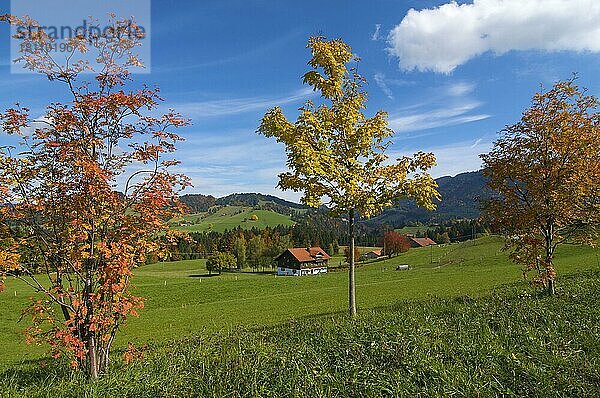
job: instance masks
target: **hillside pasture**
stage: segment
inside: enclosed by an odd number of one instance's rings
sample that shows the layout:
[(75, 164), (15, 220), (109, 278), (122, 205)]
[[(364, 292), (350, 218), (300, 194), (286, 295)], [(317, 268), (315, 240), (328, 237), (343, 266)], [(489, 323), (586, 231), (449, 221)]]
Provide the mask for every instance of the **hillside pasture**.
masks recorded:
[[(175, 219), (170, 222), (172, 227), (179, 230), (191, 232), (204, 232), (209, 231), (222, 232), (240, 227), (243, 229), (251, 229), (253, 228), (262, 229), (279, 225), (293, 225), (294, 223), (290, 215), (283, 215), (270, 210), (261, 210), (246, 206), (231, 206), (216, 207), (210, 212), (205, 212), (187, 215), (181, 218)], [(258, 216), (257, 220), (251, 220), (253, 215)]]
[[(160, 343), (192, 334), (207, 336), (232, 330), (240, 326), (255, 327), (275, 324), (308, 316), (343, 313), (347, 306), (347, 273), (344, 269), (334, 270), (328, 274), (306, 277), (278, 277), (269, 273), (228, 273), (209, 277), (205, 267), (205, 260), (187, 260), (139, 267), (133, 280), (136, 294), (146, 298), (146, 305), (139, 318), (132, 318), (118, 336), (116, 347), (124, 347), (130, 342), (145, 344), (150, 341)], [(429, 248), (419, 248), (390, 259), (364, 265), (357, 270), (357, 297), (360, 310), (389, 305), (403, 300), (426, 299), (433, 297), (481, 296), (504, 284), (517, 282), (522, 278), (520, 268), (511, 263), (501, 251), (501, 239), (487, 236), (478, 240)], [(3, 318), (0, 324), (0, 345), (4, 347), (0, 367), (12, 366), (24, 360), (40, 358), (46, 353), (45, 347), (26, 346), (21, 332), (28, 324), (28, 318), (19, 322), (20, 312), (33, 294), (22, 282), (10, 280), (7, 289), (0, 297), (0, 312)], [(598, 251), (583, 247), (566, 245), (557, 254), (558, 286), (560, 290), (562, 276), (590, 268), (598, 268)], [(408, 271), (394, 271), (398, 264), (409, 264), (412, 269)], [(523, 282), (522, 291), (530, 289)]]

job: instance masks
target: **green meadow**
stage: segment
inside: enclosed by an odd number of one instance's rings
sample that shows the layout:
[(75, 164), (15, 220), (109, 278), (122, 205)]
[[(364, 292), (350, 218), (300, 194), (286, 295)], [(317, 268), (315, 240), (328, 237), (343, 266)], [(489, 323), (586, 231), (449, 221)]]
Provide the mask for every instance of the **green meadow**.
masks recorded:
[[(308, 277), (278, 277), (270, 273), (224, 273), (218, 276), (209, 276), (205, 268), (205, 260), (189, 260), (176, 262), (154, 264), (138, 268), (133, 282), (136, 294), (147, 299), (139, 318), (131, 318), (118, 337), (116, 348), (123, 348), (129, 341), (139, 345), (150, 343), (157, 344), (191, 335), (210, 336), (227, 333), (241, 326), (248, 328), (273, 325), (310, 316), (344, 313), (347, 305), (347, 271), (343, 268), (334, 268), (328, 274)], [(477, 240), (428, 248), (413, 249), (392, 259), (362, 264), (357, 268), (357, 292), (359, 311), (381, 307), (410, 300), (426, 300), (432, 297), (447, 298), (466, 296), (475, 297), (488, 295), (503, 284), (515, 284), (525, 293), (531, 290), (522, 280), (520, 268), (510, 262), (501, 250), (501, 239), (494, 237), (484, 237)], [(23, 361), (41, 358), (46, 354), (46, 347), (26, 346), (22, 332), (28, 324), (28, 319), (20, 320), (20, 312), (33, 294), (22, 282), (11, 280), (7, 285), (6, 291), (0, 295), (0, 345), (3, 349), (0, 364), (4, 368), (9, 368)], [(598, 250), (572, 245), (565, 245), (559, 249), (556, 262), (559, 276), (558, 288), (562, 277), (585, 270), (598, 269)], [(394, 271), (398, 264), (410, 264), (410, 271)]]
[[(293, 225), (294, 223), (289, 215), (283, 215), (270, 210), (258, 210), (245, 206), (232, 206), (219, 207), (215, 212), (205, 212), (188, 215), (171, 221), (171, 225), (177, 229), (190, 232), (202, 232), (209, 231), (222, 232), (239, 227), (246, 229), (256, 228), (263, 229), (268, 226), (273, 227), (279, 225)], [(250, 220), (253, 215), (257, 216), (258, 220)]]

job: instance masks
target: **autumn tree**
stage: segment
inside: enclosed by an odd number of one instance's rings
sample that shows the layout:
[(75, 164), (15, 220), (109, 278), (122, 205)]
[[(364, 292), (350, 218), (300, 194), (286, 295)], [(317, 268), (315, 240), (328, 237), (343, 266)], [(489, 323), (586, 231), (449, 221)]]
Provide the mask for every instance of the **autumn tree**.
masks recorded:
[(556, 271), (554, 265), (554, 255), (557, 245), (567, 241), (593, 244), (597, 241), (600, 215), (600, 116), (596, 111), (599, 104), (598, 99), (585, 93), (571, 80), (556, 83), (552, 89), (535, 94), (532, 100), (532, 106), (524, 112), (519, 122), (504, 129), (490, 153), (482, 155), (485, 175), (489, 178), (489, 186), (498, 194), (486, 204), (486, 214), (495, 227), (503, 232), (507, 238), (506, 248), (511, 251), (511, 259), (525, 266), (524, 276), (533, 271), (532, 283), (546, 287), (549, 293), (554, 294)]
[(277, 257), (289, 248), (293, 247), (291, 235), (282, 235), (276, 234), (268, 245), (267, 244), (263, 253), (263, 257), (262, 264), (275, 268), (277, 264), (275, 260)]
[(411, 247), (410, 241), (403, 235), (394, 231), (386, 231), (383, 238), (384, 255), (391, 256), (399, 254), (408, 251)]
[[(411, 157), (405, 157), (389, 163), (386, 153), (393, 131), (388, 127), (387, 114), (379, 110), (372, 118), (364, 115), (367, 94), (363, 88), (365, 80), (351, 63), (360, 61), (353, 55), (351, 47), (341, 40), (327, 40), (322, 37), (312, 37), (307, 44), (313, 56), (308, 63), (310, 69), (303, 77), (303, 81), (320, 94), (320, 105), (308, 100), (300, 110), (300, 114), (295, 122), (290, 122), (279, 107), (272, 108), (263, 116), (258, 132), (268, 137), (273, 137), (286, 146), (287, 164), (291, 171), (279, 175), (278, 187), (303, 193), (302, 202), (315, 208), (325, 201), (334, 216), (347, 215), (351, 251), (353, 255), (356, 216), (369, 217), (381, 211), (399, 198), (414, 198), (419, 205), (429, 209), (434, 209), (433, 199), (438, 197), (435, 180), (425, 171), (435, 164), (434, 154), (420, 152)], [(354, 255), (350, 260), (349, 281), (349, 310), (351, 315), (356, 315)]]
[(337, 240), (334, 240), (331, 246), (332, 246), (332, 253), (329, 255), (333, 256), (337, 255), (339, 252), (339, 245)]
[[(1, 18), (9, 23), (31, 27), (32, 34), (18, 35), (25, 53), (18, 59), (27, 69), (44, 75), (57, 86), (57, 98), (69, 97), (66, 103), (51, 102), (41, 117), (33, 119), (27, 108), (16, 105), (0, 115), (2, 131), (19, 139), (19, 146), (0, 148), (0, 290), (7, 277), (19, 278), (39, 294), (24, 313), (31, 317), (33, 324), (27, 331), (29, 341), (50, 343), (53, 356), (67, 355), (73, 367), (84, 367), (91, 377), (95, 378), (108, 369), (111, 347), (117, 332), (127, 319), (143, 307), (143, 300), (133, 295), (130, 288), (134, 267), (143, 263), (147, 255), (160, 250), (157, 236), (164, 235), (168, 241), (166, 221), (181, 212), (182, 208), (177, 199), (178, 191), (189, 183), (184, 176), (170, 172), (177, 162), (171, 159), (176, 143), (182, 139), (172, 131), (189, 123), (174, 111), (160, 116), (155, 109), (161, 100), (156, 89), (134, 87), (129, 69), (141, 64), (134, 52), (141, 40), (141, 31), (130, 21), (111, 18), (109, 35), (83, 35), (72, 38), (69, 43), (73, 51), (62, 65), (49, 50), (54, 42), (34, 20), (5, 15)], [(94, 62), (74, 61), (80, 53), (90, 53)], [(85, 81), (82, 72), (92, 72), (93, 81)]]

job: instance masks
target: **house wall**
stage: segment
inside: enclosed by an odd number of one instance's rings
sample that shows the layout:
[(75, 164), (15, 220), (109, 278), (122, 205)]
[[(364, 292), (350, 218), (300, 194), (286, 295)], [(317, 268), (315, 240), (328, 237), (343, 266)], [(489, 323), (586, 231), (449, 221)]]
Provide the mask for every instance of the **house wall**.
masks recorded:
[(360, 257), (363, 261), (366, 260), (370, 260), (379, 258), (380, 257), (373, 253), (367, 253), (365, 254), (364, 254)]
[(278, 258), (278, 266), (282, 268), (300, 269), (301, 265), (300, 264), (294, 256), (290, 253), (286, 251), (283, 255)]
[(300, 275), (300, 271), (296, 269), (294, 269), (283, 267), (278, 267), (277, 271), (277, 275), (282, 276), (298, 276)]
[(328, 268), (325, 266), (322, 267), (306, 268), (300, 270), (291, 268), (282, 267), (278, 267), (277, 271), (277, 275), (282, 276), (302, 276), (322, 274), (328, 272)]

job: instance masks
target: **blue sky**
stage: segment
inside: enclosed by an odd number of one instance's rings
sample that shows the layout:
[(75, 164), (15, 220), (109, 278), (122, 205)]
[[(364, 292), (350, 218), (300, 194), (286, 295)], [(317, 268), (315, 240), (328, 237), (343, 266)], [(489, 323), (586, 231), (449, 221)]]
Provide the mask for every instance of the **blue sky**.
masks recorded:
[[(192, 178), (194, 186), (189, 192), (220, 195), (236, 192), (263, 192), (294, 200), (298, 199), (298, 194), (276, 190), (277, 174), (285, 170), (285, 154), (282, 146), (255, 133), (261, 117), (268, 108), (280, 104), (290, 119), (295, 119), (298, 107), (313, 95), (300, 81), (310, 55), (305, 47), (308, 37), (315, 34), (343, 38), (361, 58), (359, 70), (368, 80), (369, 99), (367, 114), (383, 109), (389, 113), (391, 126), (396, 132), (390, 151), (394, 157), (420, 150), (433, 151), (438, 157), (438, 165), (432, 172), (433, 176), (451, 175), (480, 168), (478, 154), (487, 152), (500, 129), (517, 121), (541, 83), (547, 87), (557, 80), (569, 78), (574, 71), (579, 73), (579, 83), (595, 95), (600, 95), (600, 2), (593, 0), (482, 0), (453, 3), (446, 1), (304, 1), (300, 2), (223, 0), (211, 1), (154, 0), (152, 4), (151, 73), (136, 75), (136, 81), (159, 85), (167, 105), (193, 119), (193, 125), (182, 132), (186, 139), (177, 156), (182, 162), (181, 170)], [(0, 109), (18, 102), (41, 113), (44, 105), (56, 98), (56, 87), (39, 76), (10, 73), (9, 34), (6, 26), (0, 26)], [(10, 12), (3, 4), (0, 13)], [(9, 142), (2, 136), (0, 145)]]

